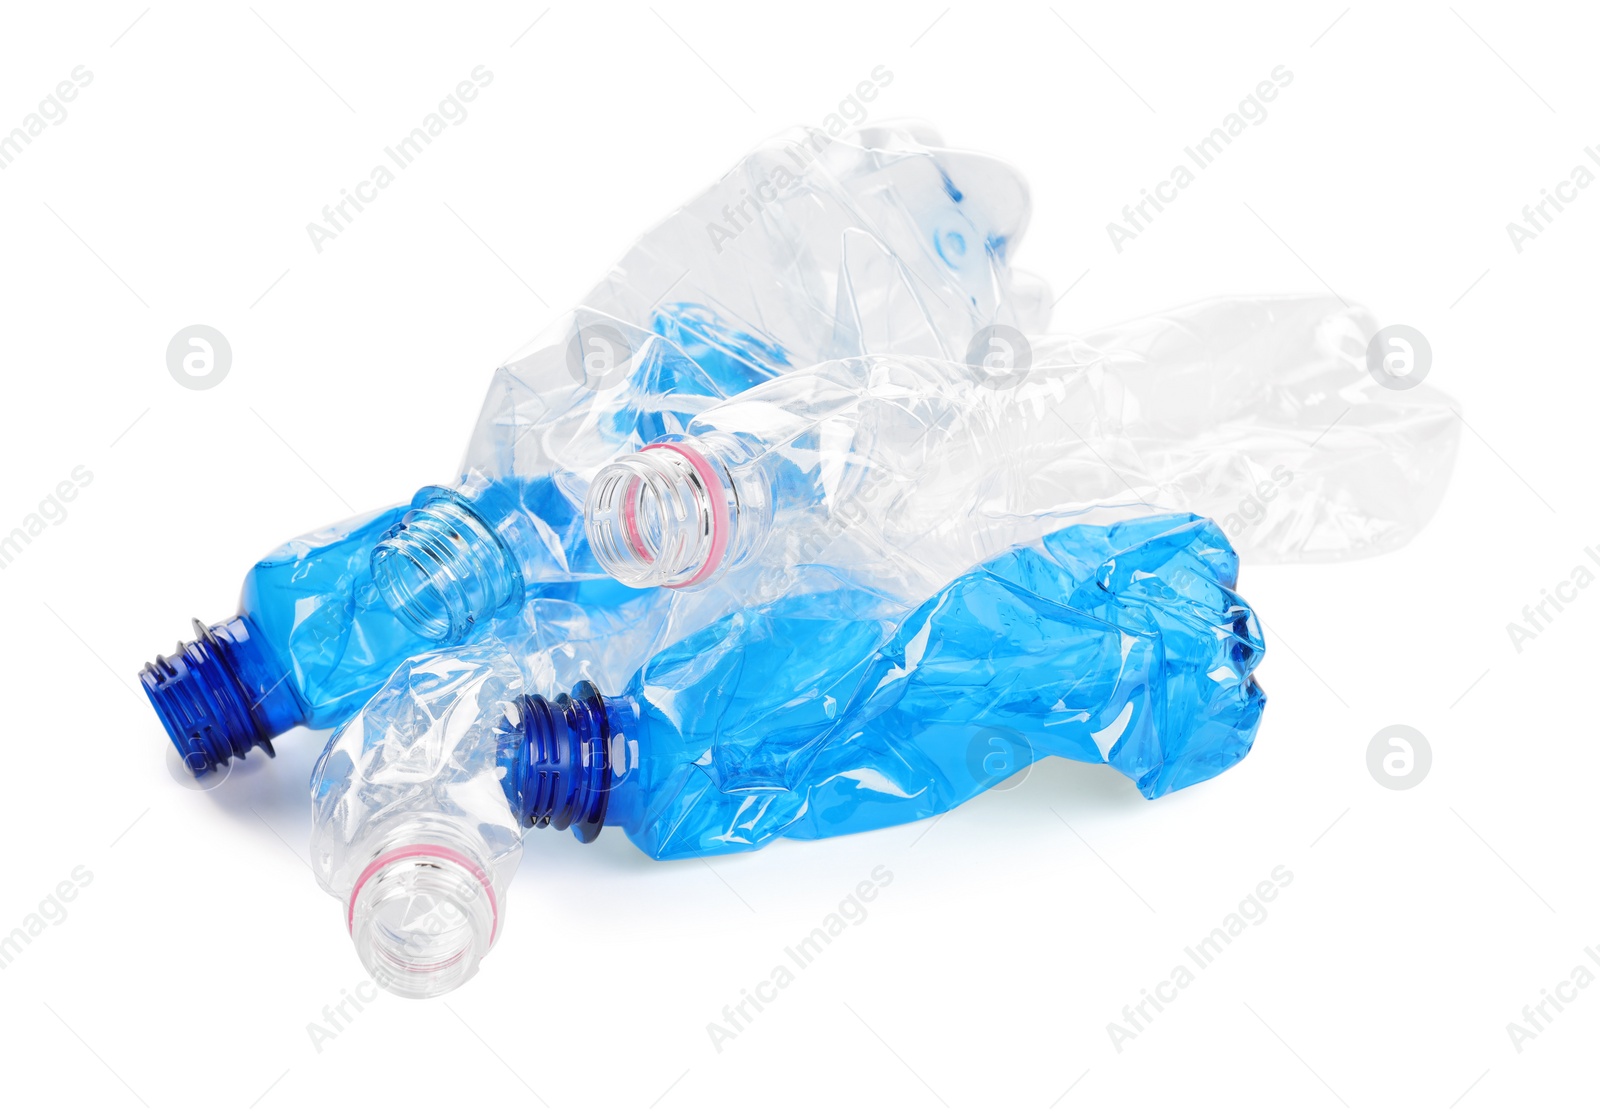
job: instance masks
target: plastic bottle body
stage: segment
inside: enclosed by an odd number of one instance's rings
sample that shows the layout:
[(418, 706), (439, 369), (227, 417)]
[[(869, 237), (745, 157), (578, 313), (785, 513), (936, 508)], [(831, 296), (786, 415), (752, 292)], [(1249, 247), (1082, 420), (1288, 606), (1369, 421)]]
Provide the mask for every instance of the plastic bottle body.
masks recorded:
[(253, 566), (245, 579), (238, 616), (209, 627), (196, 624), (197, 638), (145, 667), (140, 680), (187, 767), (199, 775), (261, 746), (271, 754), (271, 738), (296, 725), (324, 727), (343, 723), (382, 684), (398, 661), (433, 647), (432, 642), (416, 635), (382, 603), (369, 573), (372, 547), (400, 514), (393, 508), (357, 517), (284, 544)]
[[(704, 412), (678, 434), (604, 467), (590, 489), (585, 523), (598, 560), (614, 576), (632, 585), (705, 586), (744, 561), (763, 568), (762, 593), (781, 594), (793, 571), (812, 563), (874, 567), (912, 592), (939, 584), (970, 563), (1086, 514), (1180, 508), (1211, 516), (1248, 539), (1250, 557), (1279, 561), (1352, 557), (1396, 546), (1418, 530), (1438, 505), (1455, 451), (1455, 419), (1448, 400), (1430, 390), (1390, 391), (1367, 375), (1365, 347), (1376, 320), (1327, 296), (1212, 301), (1103, 332), (1090, 340), (1040, 339), (1032, 365), (1002, 381), (971, 365), (896, 356), (838, 360), (759, 387)], [(1339, 420), (1354, 410), (1363, 418), (1345, 433)], [(745, 511), (767, 509), (755, 524)]]
[[(681, 434), (696, 414), (747, 389), (826, 359), (878, 350), (956, 358), (984, 326), (1039, 329), (1049, 316), (1042, 286), (1012, 270), (1007, 257), (1028, 222), (1028, 193), (1014, 169), (987, 157), (944, 149), (929, 131), (896, 126), (838, 139), (800, 132), (785, 134), (757, 149), (710, 189), (648, 233), (572, 316), (535, 341), (496, 374), (454, 491), (502, 546), (497, 552), (456, 530), (450, 499), (436, 493), (413, 509), (374, 557), (380, 585), (394, 609), (421, 631), (451, 631), (464, 640), (457, 600), (488, 586), (505, 592), (493, 609), (517, 607), (519, 587), (606, 575), (592, 555), (581, 521), (585, 491), (596, 470), (614, 457)], [(472, 583), (468, 592), (451, 588), (452, 580)]]
[[(1244, 559), (1253, 562), (1341, 561), (1384, 553), (1407, 543), (1428, 522), (1443, 500), (1462, 428), (1453, 401), (1430, 382), (1399, 391), (1379, 381), (1367, 350), (1381, 322), (1368, 311), (1330, 295), (1214, 299), (1089, 333), (1079, 339), (1043, 337), (1034, 341), (1034, 361), (1045, 366), (1094, 358), (1107, 374), (1092, 383), (1093, 411), (1105, 416), (1170, 507), (1192, 510), (1217, 520)], [(1085, 428), (1084, 439), (1100, 450), (1104, 434)]]
[[(385, 686), (329, 743), (312, 774), (313, 811), (312, 864), (321, 886), (340, 899), (343, 918), (366, 968), (387, 988), (403, 996), (430, 996), (448, 991), (469, 978), (498, 935), (505, 913), (505, 895), (520, 855), (522, 826), (501, 780), (513, 737), (505, 720), (522, 695), (522, 675), (510, 658), (466, 651), (432, 656), (425, 670), (405, 672), (406, 687)], [(441, 693), (447, 693), (452, 717), (447, 723), (432, 716)]]
[[(863, 357), (832, 362), (745, 393), (698, 416), (683, 433), (607, 465), (590, 488), (585, 524), (597, 559), (618, 579), (632, 585), (704, 586), (745, 565), (760, 572), (744, 580), (762, 600), (785, 593), (795, 573), (817, 563), (851, 570), (864, 582), (889, 587), (908, 600), (925, 594), (977, 561), (1070, 522), (1151, 512), (1157, 488), (1126, 449), (1108, 444), (1091, 453), (1074, 431), (1095, 417), (1070, 413), (1086, 404), (1074, 383), (1086, 374), (1080, 365), (1042, 368), (1021, 384), (1000, 388), (984, 384), (966, 364), (902, 357)], [(719, 534), (735, 542), (725, 547), (710, 543)], [(693, 465), (688, 483), (675, 477)]]
[(1108, 527), (1079, 524), (1002, 555), (961, 576), (906, 615), (884, 606), (882, 596), (853, 586), (819, 587), (732, 615), (652, 658), (615, 706), (636, 707), (638, 774), (613, 786), (609, 817), (653, 858), (676, 858), (753, 849), (780, 837), (811, 839), (908, 822), (946, 811), (1048, 755), (1114, 766), (1151, 798), (1216, 775), (1248, 752), (1265, 700), (1251, 675), (1264, 650), (1256, 620), (1234, 590), (1238, 562), (1216, 525), (1189, 515), (1146, 518)]

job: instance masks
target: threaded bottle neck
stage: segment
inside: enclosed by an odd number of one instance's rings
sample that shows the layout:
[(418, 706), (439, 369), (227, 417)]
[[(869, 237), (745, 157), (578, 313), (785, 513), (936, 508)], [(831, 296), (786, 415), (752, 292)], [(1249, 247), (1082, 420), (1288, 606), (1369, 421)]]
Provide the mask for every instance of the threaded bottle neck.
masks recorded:
[(270, 757), (275, 755), (271, 738), (306, 720), (295, 683), (246, 616), (240, 615), (209, 627), (195, 620), (195, 640), (179, 643), (171, 657), (158, 656), (140, 672), (140, 682), (188, 771), (200, 778), (259, 746)]
[(634, 587), (688, 588), (707, 583), (723, 571), (739, 529), (740, 495), (731, 472), (707, 444), (695, 439), (653, 444), (603, 466), (590, 487), (585, 509), (585, 528), (591, 548), (602, 567), (617, 580)]
[(500, 905), (493, 879), (485, 867), (476, 843), (444, 830), (435, 837), (425, 826), (411, 830), (409, 840), (392, 842), (376, 853), (356, 880), (347, 902), (347, 924), (362, 963), (381, 987), (406, 998), (435, 997), (457, 988), (471, 977), (496, 940), (500, 919)]
[(438, 496), (413, 509), (373, 548), (371, 574), (384, 601), (409, 630), (438, 644), (464, 641), (477, 625), (520, 596), (520, 579), (516, 565), (505, 546), (487, 523), (455, 496)]
[(522, 731), (516, 753), (509, 765), (510, 790), (524, 827), (572, 829), (581, 842), (592, 842), (602, 828), (612, 782), (609, 717), (606, 701), (592, 684), (583, 681), (569, 694), (561, 694), (551, 701), (540, 695), (525, 695), (521, 702)]

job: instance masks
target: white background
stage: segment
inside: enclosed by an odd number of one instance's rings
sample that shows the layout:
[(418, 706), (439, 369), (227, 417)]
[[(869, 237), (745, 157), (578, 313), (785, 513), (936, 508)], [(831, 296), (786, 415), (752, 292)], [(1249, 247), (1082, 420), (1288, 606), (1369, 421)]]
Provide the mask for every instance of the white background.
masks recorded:
[[(1575, 6), (1125, 6), (803, 4), (787, 15), (752, 4), (482, 9), (134, 4), (12, 6), (0, 20), (0, 131), (16, 126), (79, 64), (94, 80), (0, 176), (1, 535), (81, 465), (94, 480), (0, 577), (5, 710), (0, 935), (82, 865), (94, 879), (0, 976), (0, 1109), (281, 1113), (382, 1108), (594, 1112), (1071, 1111), (1492, 1112), (1591, 1107), (1600, 992), (1591, 986), (1518, 1054), (1506, 1028), (1597, 946), (1594, 661), (1600, 589), (1586, 590), (1519, 652), (1505, 628), (1600, 545), (1593, 498), (1596, 187), (1516, 253), (1505, 225), (1567, 177), (1600, 133), (1592, 76), (1596, 26)], [(476, 981), (438, 1002), (378, 998), (318, 1051), (307, 1029), (364, 977), (331, 901), (308, 872), (306, 776), (323, 736), (299, 732), (203, 794), (168, 776), (163, 732), (133, 682), (141, 663), (188, 633), (187, 617), (227, 617), (247, 566), (280, 540), (451, 477), (492, 367), (580, 295), (640, 232), (782, 126), (819, 123), (879, 64), (894, 73), (871, 116), (931, 119), (951, 142), (1008, 157), (1033, 183), (1036, 217), (1015, 261), (1055, 284), (1057, 329), (1089, 328), (1212, 294), (1334, 290), (1431, 339), (1434, 383), (1456, 397), (1469, 427), (1442, 512), (1402, 553), (1350, 565), (1246, 569), (1241, 588), (1268, 624), (1268, 712), (1253, 755), (1226, 776), (1150, 805), (1115, 773), (1052, 762), (936, 823), (716, 861), (655, 865), (613, 832), (587, 848), (562, 835), (535, 835), (511, 897), (508, 930)], [(470, 112), (319, 255), (304, 229), (480, 63), (495, 75)], [(1280, 64), (1295, 75), (1270, 110), (1120, 255), (1104, 229)], [(719, 1054), (706, 1030), (878, 865), (895, 878), (853, 926)], [(1120, 1054), (1106, 1029), (1280, 864), (1294, 882)], [(232, 341), (233, 370), (215, 390), (185, 390), (164, 365), (169, 338), (200, 322)], [(1431, 742), (1433, 768), (1414, 790), (1390, 791), (1368, 774), (1368, 742), (1396, 722)]]

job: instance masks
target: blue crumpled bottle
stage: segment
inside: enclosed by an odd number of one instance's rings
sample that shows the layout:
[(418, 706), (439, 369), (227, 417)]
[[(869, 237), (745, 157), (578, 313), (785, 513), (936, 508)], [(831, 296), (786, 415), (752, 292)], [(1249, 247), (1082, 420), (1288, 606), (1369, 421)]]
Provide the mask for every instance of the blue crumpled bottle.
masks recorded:
[(488, 644), (411, 660), (329, 744), (313, 773), (313, 866), (323, 887), (340, 900), (362, 961), (386, 987), (408, 996), (437, 995), (469, 978), (498, 934), (525, 827), (570, 829), (584, 842), (615, 826), (653, 858), (681, 858), (756, 849), (778, 838), (813, 839), (904, 823), (945, 812), (1045, 756), (1110, 764), (1150, 799), (1214, 776), (1241, 760), (1253, 741), (1266, 699), (1252, 676), (1264, 650), (1253, 611), (1234, 593), (1238, 559), (1215, 523), (1187, 514), (1065, 528), (973, 568), (909, 611), (850, 581), (847, 573), (819, 568), (788, 597), (734, 612), (656, 654), (614, 695), (584, 681), (554, 698), (528, 692), (525, 667), (504, 645)]
[[(996, 159), (945, 149), (925, 129), (881, 128), (839, 139), (791, 132), (762, 145), (715, 185), (645, 235), (580, 304), (496, 372), (456, 484), (424, 488), (410, 503), (358, 517), (291, 541), (261, 560), (246, 577), (238, 615), (209, 626), (196, 622), (196, 638), (145, 667), (140, 680), (186, 767), (197, 776), (223, 765), (296, 725), (327, 727), (346, 720), (407, 655), (458, 642), (500, 617), (513, 625), (525, 599), (581, 599), (610, 591), (570, 583), (606, 577), (589, 555), (581, 517), (587, 475), (612, 457), (677, 433), (702, 409), (789, 370), (827, 358), (885, 345), (909, 352), (958, 353), (976, 329), (995, 319), (1035, 325), (1049, 311), (1042, 287), (1008, 268), (1006, 250), (1027, 225), (1027, 194), (1015, 172)], [(730, 243), (708, 233), (730, 205), (747, 215)], [(785, 189), (751, 211), (748, 195), (782, 175)], [(958, 258), (936, 245), (956, 229), (975, 247)]]

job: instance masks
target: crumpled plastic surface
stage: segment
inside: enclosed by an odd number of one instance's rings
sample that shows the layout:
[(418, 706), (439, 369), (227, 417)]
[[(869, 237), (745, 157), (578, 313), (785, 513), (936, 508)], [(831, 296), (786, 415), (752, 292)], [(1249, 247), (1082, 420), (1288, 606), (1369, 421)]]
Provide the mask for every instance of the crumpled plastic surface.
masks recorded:
[(1368, 366), (1368, 344), (1381, 325), (1372, 312), (1331, 295), (1214, 299), (1072, 338), (1045, 337), (1034, 340), (1035, 365), (1083, 364), (1083, 399), (1072, 411), (1092, 424), (1080, 429), (1086, 443), (1100, 453), (1115, 445), (1164, 506), (1194, 511), (1215, 519), (1247, 562), (1334, 561), (1385, 553), (1409, 542), (1436, 513), (1451, 475), (1461, 427), (1452, 399), (1430, 383), (1399, 391), (1380, 383)]
[(348, 904), (360, 874), (384, 850), (411, 845), (442, 846), (458, 850), (481, 866), (502, 896), (514, 872), (521, 845), (521, 825), (500, 784), (506, 717), (524, 684), (515, 660), (503, 648), (490, 643), (408, 661), (350, 722), (331, 738), (312, 773), (313, 825), (311, 847), (313, 871), (324, 888)]
[(833, 361), (771, 381), (709, 408), (657, 447), (622, 459), (599, 475), (590, 496), (585, 527), (603, 567), (634, 585), (705, 585), (733, 569), (757, 568), (744, 603), (782, 594), (795, 571), (813, 562), (832, 565), (906, 597), (927, 592), (973, 562), (1087, 515), (1103, 519), (1162, 509), (1193, 511), (1217, 519), (1246, 556), (1267, 562), (1347, 558), (1391, 549), (1407, 541), (1437, 509), (1455, 453), (1458, 423), (1447, 398), (1425, 385), (1401, 393), (1381, 386), (1365, 369), (1367, 340), (1379, 329), (1371, 314), (1326, 296), (1217, 299), (1078, 339), (1036, 338), (1032, 363), (995, 375), (967, 363), (884, 355)]
[(1007, 259), (1029, 220), (1029, 196), (1017, 171), (991, 157), (945, 149), (929, 128), (908, 125), (878, 127), (834, 140), (796, 130), (764, 143), (707, 192), (651, 231), (582, 302), (495, 374), (454, 490), (469, 502), (513, 552), (525, 586), (603, 574), (589, 553), (580, 521), (588, 479), (611, 457), (677, 433), (702, 409), (755, 385), (826, 360), (878, 351), (961, 360), (977, 331), (999, 325), (1021, 331), (1042, 329), (1049, 317), (1048, 290), (1040, 281), (1015, 271)]
[[(818, 567), (796, 594), (727, 616), (653, 656), (616, 696), (636, 737), (616, 747), (608, 821), (655, 858), (676, 858), (757, 848), (779, 837), (811, 839), (902, 823), (944, 812), (1047, 755), (1110, 765), (1127, 774), (1149, 799), (1216, 775), (1245, 756), (1266, 700), (1251, 675), (1264, 651), (1255, 615), (1234, 591), (1238, 560), (1213, 522), (1172, 514), (1104, 526), (1075, 525), (984, 562), (911, 610), (853, 584), (845, 573)], [(526, 673), (510, 647), (491, 642), (409, 661), (329, 744), (313, 775), (315, 872), (325, 889), (347, 901), (358, 875), (380, 849), (421, 841), (447, 844), (479, 862), (503, 896), (520, 848), (505, 780)]]
[[(560, 317), (526, 352), (495, 373), (468, 450), (458, 491), (498, 524), (527, 561), (528, 613), (604, 591), (549, 584), (600, 571), (583, 557), (581, 472), (681, 425), (703, 408), (805, 362), (880, 345), (945, 354), (991, 320), (1038, 327), (1049, 314), (1044, 286), (1011, 271), (1005, 257), (1028, 222), (1027, 193), (1018, 174), (996, 159), (943, 149), (930, 131), (909, 126), (879, 128), (829, 141), (797, 131), (764, 144), (696, 200), (650, 231), (571, 313)], [(284, 706), (298, 708), (299, 724), (331, 727), (350, 717), (404, 658), (447, 643), (421, 629), (380, 592), (371, 559), (408, 514), (403, 505), (363, 515), (290, 541), (256, 564), (246, 579), (242, 604), (276, 663), (264, 686), (281, 686)], [(796, 173), (782, 200), (768, 204), (730, 240), (713, 239), (706, 227), (787, 167)], [(596, 374), (594, 341), (613, 343), (628, 359)], [(432, 487), (418, 496), (419, 504), (448, 490)]]
[(1129, 776), (1149, 799), (1224, 772), (1249, 751), (1266, 698), (1251, 676), (1264, 651), (1252, 610), (1235, 594), (1238, 560), (1213, 522), (1177, 514), (1064, 529), (974, 567), (905, 615), (839, 577), (836, 588), (811, 587), (758, 608), (741, 610), (651, 658), (627, 689), (638, 708), (638, 779), (619, 781), (609, 813), (651, 857), (676, 858), (757, 848), (779, 837), (813, 839), (913, 821), (948, 810), (1047, 755), (1110, 765)]
[[(496, 375), (455, 490), (503, 533), (514, 532), (524, 598), (483, 643), (408, 661), (329, 745), (313, 779), (315, 868), (324, 888), (347, 899), (364, 864), (398, 843), (440, 843), (480, 865), (502, 898), (522, 849), (506, 782), (520, 696), (592, 683), (627, 706), (632, 733), (607, 817), (653, 857), (672, 858), (756, 848), (779, 837), (815, 838), (930, 817), (1052, 754), (1117, 767), (1151, 799), (1222, 772), (1249, 751), (1265, 700), (1251, 675), (1263, 652), (1258, 622), (1234, 592), (1238, 558), (1208, 512), (1256, 559), (1346, 558), (1402, 545), (1436, 509), (1456, 448), (1450, 401), (1429, 387), (1393, 393), (1367, 375), (1364, 348), (1378, 324), (1368, 313), (1322, 296), (1217, 300), (1075, 338), (1045, 335), (1042, 287), (1010, 270), (1007, 252), (1026, 223), (1027, 191), (1002, 163), (936, 151), (914, 130), (884, 130), (822, 152), (791, 207), (774, 198), (728, 238), (708, 232), (791, 156), (776, 143), (653, 233), (580, 308)], [(603, 578), (578, 520), (589, 478), (616, 454), (695, 434), (720, 407), (747, 414), (766, 405), (777, 426), (739, 421), (742, 436), (809, 418), (775, 474), (808, 480), (771, 504), (776, 552), (696, 592), (629, 588)], [(1029, 336), (1033, 365), (1008, 384), (963, 362), (973, 338), (997, 323)], [(896, 451), (887, 470), (903, 485), (863, 485), (885, 447)], [(824, 526), (822, 546), (789, 553), (804, 524)], [(940, 380), (939, 401), (906, 395), (908, 381)], [(711, 282), (679, 272), (690, 257), (710, 268)], [(751, 261), (781, 259), (774, 282)], [(792, 260), (769, 247), (804, 243)]]

